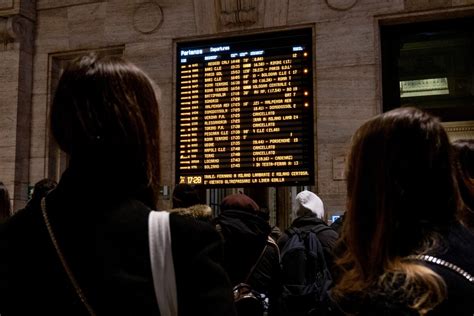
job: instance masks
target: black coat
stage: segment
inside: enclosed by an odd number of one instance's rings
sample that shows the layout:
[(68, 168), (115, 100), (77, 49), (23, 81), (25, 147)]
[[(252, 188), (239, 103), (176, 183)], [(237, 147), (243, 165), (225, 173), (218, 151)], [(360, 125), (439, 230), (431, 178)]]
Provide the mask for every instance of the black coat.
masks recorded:
[[(351, 311), (362, 316), (376, 316), (380, 315), (393, 316), (417, 316), (418, 312), (409, 308), (406, 303), (397, 298), (397, 287), (391, 293), (381, 292), (379, 288), (374, 290), (368, 289), (364, 294), (364, 298), (352, 297), (343, 302), (344, 308), (328, 299), (329, 310), (327, 315), (338, 316), (345, 315), (341, 310)], [(466, 316), (470, 316), (474, 315), (474, 284), (469, 282), (462, 276), (448, 268), (435, 264), (419, 261), (419, 263), (428, 267), (442, 277), (446, 285), (447, 293), (445, 300), (432, 311), (426, 314), (430, 316), (443, 316), (447, 315)], [(474, 235), (466, 228), (459, 223), (455, 223), (442, 235), (442, 239), (438, 247), (427, 253), (427, 254), (454, 264), (458, 266), (471, 275), (474, 275)]]
[[(439, 315), (474, 316), (474, 283), (470, 283), (463, 277), (449, 269), (432, 263), (424, 263), (430, 268), (440, 275), (446, 283), (448, 295), (446, 300), (430, 314), (430, 316)], [(429, 253), (436, 257), (457, 265), (472, 276), (474, 276), (474, 233), (458, 223), (451, 227), (444, 236), (445, 239), (440, 248)]]
[[(291, 226), (299, 229), (303, 231), (309, 231), (314, 228), (318, 226), (323, 226), (328, 228), (321, 231), (317, 236), (322, 246), (326, 262), (330, 271), (333, 272), (334, 263), (334, 259), (333, 250), (336, 244), (336, 242), (339, 236), (337, 232), (330, 228), (325, 222), (315, 215), (313, 216), (304, 216), (296, 218), (291, 225)], [(278, 240), (278, 245), (280, 249), (283, 249), (289, 238), (286, 230)]]
[(271, 229), (268, 223), (264, 220), (256, 215), (245, 211), (231, 210), (227, 210), (215, 219), (215, 223), (219, 225), (222, 234), (225, 241), (224, 246), (224, 265), (233, 285), (244, 282), (251, 269), (257, 261), (265, 246), (268, 245), (259, 263), (256, 267), (253, 273), (247, 282), (256, 290), (269, 296), (270, 302), (270, 315), (278, 315), (278, 310), (277, 301), (281, 291), (279, 255), (278, 246), (267, 242)]
[[(151, 210), (142, 200), (135, 198), (141, 195), (125, 189), (126, 185), (101, 180), (91, 174), (81, 175), (78, 171), (68, 170), (63, 176), (57, 188), (47, 196), (46, 203), (50, 222), (69, 265), (90, 303), (99, 315), (159, 315), (153, 287), (149, 253), (148, 232), (148, 215)], [(40, 209), (33, 207), (19, 211), (0, 230), (1, 253), (0, 264), (0, 315), (87, 315), (62, 267), (48, 234)], [(184, 217), (171, 214), (170, 221), (173, 256), (177, 283), (179, 315), (234, 315), (233, 302), (230, 283), (220, 263), (222, 256), (222, 244), (219, 236), (212, 226)]]

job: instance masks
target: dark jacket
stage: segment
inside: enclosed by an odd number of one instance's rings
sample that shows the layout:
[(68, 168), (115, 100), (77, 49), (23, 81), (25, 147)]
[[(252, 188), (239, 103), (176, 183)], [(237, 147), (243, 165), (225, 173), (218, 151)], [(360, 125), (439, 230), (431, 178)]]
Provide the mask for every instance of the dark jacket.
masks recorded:
[[(350, 298), (343, 302), (344, 308), (341, 308), (341, 304), (337, 305), (328, 299), (329, 310), (328, 315), (346, 315), (340, 310), (350, 311), (362, 316), (374, 316), (378, 315), (395, 316), (415, 316), (419, 313), (409, 308), (405, 302), (400, 300), (397, 291), (396, 287), (392, 292), (388, 293), (381, 292), (379, 289), (370, 289), (364, 293), (365, 297), (361, 298), (356, 297)], [(472, 316), (474, 313), (474, 283), (470, 283), (462, 276), (448, 268), (436, 264), (419, 261), (418, 262), (430, 268), (443, 278), (446, 285), (447, 293), (446, 299), (432, 311), (426, 314), (430, 316), (443, 316), (447, 315), (466, 316)], [(447, 231), (443, 233), (443, 237), (438, 247), (427, 253), (427, 254), (454, 264), (473, 276), (474, 272), (474, 235), (466, 228), (458, 223), (454, 223)]]
[(248, 282), (254, 289), (269, 296), (270, 302), (270, 315), (276, 315), (278, 310), (276, 302), (280, 293), (280, 276), (279, 253), (276, 245), (267, 242), (271, 229), (268, 223), (264, 220), (256, 215), (246, 211), (231, 210), (227, 210), (219, 215), (215, 220), (216, 225), (218, 225), (224, 239), (224, 265), (233, 285), (244, 282), (248, 274), (253, 266), (257, 261), (265, 246), (268, 245), (259, 264), (258, 264)]
[[(317, 234), (317, 236), (323, 248), (325, 259), (327, 264), (330, 271), (333, 272), (334, 262), (333, 250), (336, 244), (336, 240), (339, 238), (338, 233), (329, 227), (324, 221), (320, 219), (315, 215), (308, 216), (304, 216), (296, 218), (293, 222), (290, 227), (294, 227), (299, 229), (303, 231), (309, 231), (314, 228), (318, 226), (323, 226), (328, 228)], [(288, 234), (286, 230), (282, 235), (278, 241), (278, 245), (280, 249), (283, 249), (288, 240)]]
[(334, 221), (330, 226), (333, 230), (334, 230), (340, 235), (342, 231), (342, 227), (345, 215), (343, 214)]
[[(159, 315), (153, 287), (149, 254), (148, 231), (148, 215), (151, 210), (139, 196), (144, 196), (138, 191), (128, 190), (127, 185), (102, 180), (82, 170), (67, 170), (57, 188), (46, 197), (47, 212), (56, 237), (69, 265), (91, 305), (98, 315)], [(50, 240), (40, 208), (28, 208), (20, 211), (5, 224), (0, 231), (1, 252), (0, 265), (0, 315), (87, 315), (67, 277)], [(172, 247), (177, 283), (179, 315), (234, 315), (231, 287), (224, 270), (220, 264), (222, 253), (222, 244), (219, 236), (212, 226), (184, 217), (171, 214), (170, 219)]]
[[(446, 300), (430, 314), (430, 316), (439, 315), (446, 315), (469, 316), (474, 315), (474, 283), (470, 283), (460, 275), (447, 268), (431, 263), (424, 263), (430, 268), (440, 275), (446, 283), (448, 295)], [(455, 223), (444, 236), (445, 239), (440, 248), (429, 253), (431, 255), (456, 265), (474, 277), (474, 233), (458, 223)]]

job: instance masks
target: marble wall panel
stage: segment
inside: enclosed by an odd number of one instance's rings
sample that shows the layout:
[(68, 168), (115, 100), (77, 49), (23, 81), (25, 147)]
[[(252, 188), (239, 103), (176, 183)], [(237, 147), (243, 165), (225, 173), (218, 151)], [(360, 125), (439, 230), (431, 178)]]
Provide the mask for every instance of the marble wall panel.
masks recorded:
[(3, 10), (12, 9), (14, 6), (15, 5), (14, 0), (0, 0), (0, 10)]
[[(36, 37), (35, 44), (36, 54), (41, 54), (69, 50), (69, 39), (68, 16), (68, 8), (58, 8), (60, 9), (38, 11), (36, 27)], [(36, 79), (35, 82), (39, 82)], [(35, 62), (36, 67), (37, 62)]]
[(370, 64), (375, 64), (377, 57), (375, 38), (375, 32), (377, 29), (376, 21), (371, 17), (363, 16), (365, 17), (357, 17), (340, 20), (333, 20), (316, 24), (315, 35), (315, 41), (316, 51), (315, 58), (317, 71), (322, 68), (328, 67)]
[(405, 0), (405, 10), (413, 11), (416, 10), (426, 10), (451, 7), (452, 5), (452, 0)]
[(5, 51), (0, 51), (0, 69), (3, 69), (0, 73), (0, 124), (0, 180), (7, 185), (12, 201), (14, 197), (15, 168), (16, 148), (17, 139), (16, 135), (17, 127), (18, 84), (19, 80), (19, 52), (16, 50), (9, 50)]
[(455, 6), (472, 5), (474, 5), (474, 0), (452, 0), (452, 5)]
[(19, 0), (0, 0), (0, 16), (7, 16), (11, 15), (16, 14), (18, 13), (20, 9), (19, 6)]
[(265, 28), (270, 27), (284, 26), (287, 25), (288, 19), (288, 9), (289, 11), (288, 5), (289, 1), (285, 0), (265, 0), (264, 15), (263, 22)]
[(48, 10), (67, 7), (72, 6), (79, 6), (81, 5), (107, 1), (105, 0), (37, 0), (36, 3), (37, 9), (41, 10), (50, 9)]
[(129, 1), (114, 0), (107, 2), (105, 9), (104, 35), (108, 44), (115, 43), (128, 43), (136, 40), (136, 32), (133, 28), (133, 14), (136, 6), (136, 2)]
[(105, 31), (105, 16), (107, 3), (102, 2), (100, 3), (95, 3), (78, 6), (72, 6), (67, 9), (69, 40), (70, 49), (83, 49), (103, 47), (106, 44), (104, 35)]
[(369, 16), (396, 13), (404, 9), (404, 4), (403, 0), (368, 0), (364, 1), (360, 0), (326, 0), (322, 1), (310, 0), (303, 0), (299, 1), (289, 1), (288, 22), (289, 25), (295, 24), (321, 22), (335, 20), (342, 21), (349, 18)]

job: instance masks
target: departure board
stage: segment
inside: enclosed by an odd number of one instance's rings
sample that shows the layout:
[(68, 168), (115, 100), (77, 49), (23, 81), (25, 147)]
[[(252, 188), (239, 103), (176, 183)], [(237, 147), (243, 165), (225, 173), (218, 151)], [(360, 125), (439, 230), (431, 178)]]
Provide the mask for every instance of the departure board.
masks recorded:
[(181, 42), (177, 44), (177, 68), (176, 97), (177, 119), (176, 170), (178, 182), (213, 187), (259, 185), (271, 186), (313, 184), (314, 180), (312, 33), (311, 28), (192, 42)]

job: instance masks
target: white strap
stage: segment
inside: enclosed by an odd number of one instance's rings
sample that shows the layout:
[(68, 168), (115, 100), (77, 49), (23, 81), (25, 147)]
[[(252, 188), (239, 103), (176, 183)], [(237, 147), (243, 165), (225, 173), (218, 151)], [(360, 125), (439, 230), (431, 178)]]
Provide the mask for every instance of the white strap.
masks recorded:
[(174, 316), (178, 315), (177, 296), (176, 283), (171, 244), (171, 238), (168, 212), (159, 212), (151, 211), (149, 217), (149, 240), (151, 264), (155, 293), (161, 316)]

